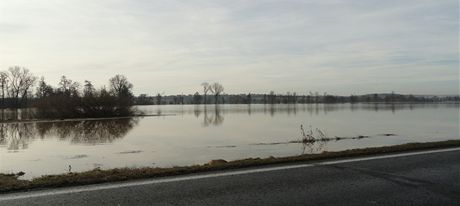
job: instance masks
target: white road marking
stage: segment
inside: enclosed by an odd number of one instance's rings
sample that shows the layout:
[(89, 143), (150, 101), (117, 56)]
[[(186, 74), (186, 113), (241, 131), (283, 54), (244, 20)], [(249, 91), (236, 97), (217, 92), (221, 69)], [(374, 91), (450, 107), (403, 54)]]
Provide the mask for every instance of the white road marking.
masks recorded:
[(329, 165), (370, 160), (393, 158), (435, 153), (454, 151), (460, 150), (460, 147), (456, 148), (442, 149), (396, 154), (392, 154), (377, 156), (328, 161), (313, 163), (309, 163), (292, 165), (282, 166), (276, 166), (265, 168), (250, 169), (235, 171), (225, 171), (208, 174), (200, 174), (178, 177), (173, 177), (138, 181), (115, 183), (109, 183), (96, 185), (78, 186), (68, 188), (54, 189), (39, 191), (16, 193), (0, 195), (0, 202), (3, 201), (20, 199), (40, 197), (65, 194), (77, 193), (111, 189), (144, 185), (153, 184), (175, 182), (181, 181), (203, 179), (208, 178), (230, 176), (257, 173), (290, 169), (311, 167), (325, 165)]

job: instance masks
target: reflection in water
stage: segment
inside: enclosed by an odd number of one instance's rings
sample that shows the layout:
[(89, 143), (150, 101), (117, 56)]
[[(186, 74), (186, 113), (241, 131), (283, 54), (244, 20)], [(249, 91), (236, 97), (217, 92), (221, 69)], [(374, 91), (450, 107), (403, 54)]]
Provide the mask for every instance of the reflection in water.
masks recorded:
[(37, 116), (36, 115), (35, 109), (29, 108), (25, 108), (27, 109), (0, 109), (0, 119), (1, 121), (5, 121), (24, 120), (33, 119)]
[(11, 124), (0, 124), (0, 145), (7, 145), (8, 150), (12, 150), (27, 149), (28, 147), (28, 143), (32, 140), (34, 136), (33, 129), (33, 125), (30, 123), (15, 123)]
[(197, 118), (204, 114), (202, 124), (205, 127), (212, 125), (217, 126), (223, 124), (225, 114), (246, 114), (249, 116), (262, 113), (273, 117), (286, 114), (295, 116), (299, 114), (321, 115), (339, 111), (364, 111), (387, 112), (396, 113), (399, 111), (411, 110), (424, 108), (428, 109), (439, 108), (458, 108), (460, 105), (456, 103), (436, 104), (414, 103), (395, 103), (391, 104), (387, 103), (358, 103), (354, 104), (346, 103), (341, 104), (275, 104), (253, 105), (196, 105), (192, 107), (180, 107), (180, 110), (175, 107), (157, 107), (156, 111), (151, 111), (152, 114), (168, 114), (170, 113), (180, 115), (192, 114)]
[(36, 138), (44, 139), (50, 137), (56, 137), (62, 140), (69, 141), (74, 144), (87, 144), (92, 145), (97, 144), (110, 143), (117, 139), (122, 138), (138, 123), (139, 119), (137, 118), (124, 118), (122, 119), (99, 120), (77, 121), (40, 122), (26, 122), (4, 123), (0, 123), (0, 146), (6, 146), (8, 150), (16, 150), (27, 149), (29, 142)]
[(203, 109), (199, 108), (199, 106), (195, 106), (194, 111), (194, 115), (198, 118), (203, 112), (203, 121), (202, 125), (205, 127), (207, 127), (211, 125), (218, 126), (222, 124), (224, 120), (224, 118), (222, 114), (220, 105), (216, 105), (211, 108), (209, 108), (205, 105), (204, 104)]
[(128, 118), (123, 119), (108, 120), (90, 121), (78, 121), (58, 122), (54, 122), (52, 126), (44, 124), (38, 123), (37, 127), (39, 134), (42, 138), (46, 136), (56, 136), (63, 140), (69, 140), (73, 143), (78, 144), (93, 144), (110, 143), (117, 139), (124, 137), (138, 122), (138, 119)]

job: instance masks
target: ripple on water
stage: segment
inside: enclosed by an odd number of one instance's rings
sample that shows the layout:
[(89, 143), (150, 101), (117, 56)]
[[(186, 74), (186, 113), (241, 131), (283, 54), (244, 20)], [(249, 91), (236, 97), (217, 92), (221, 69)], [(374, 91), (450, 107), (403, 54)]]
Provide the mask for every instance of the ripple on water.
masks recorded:
[(68, 157), (63, 158), (65, 159), (79, 159), (86, 158), (89, 156), (85, 154), (79, 154), (81, 155), (76, 155)]

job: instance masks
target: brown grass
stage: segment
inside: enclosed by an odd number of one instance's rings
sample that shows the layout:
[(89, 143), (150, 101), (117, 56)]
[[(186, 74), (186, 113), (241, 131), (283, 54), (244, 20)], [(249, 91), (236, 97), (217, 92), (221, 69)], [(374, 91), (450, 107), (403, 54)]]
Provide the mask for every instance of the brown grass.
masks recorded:
[(233, 169), (274, 164), (290, 163), (304, 161), (311, 161), (338, 158), (353, 157), (357, 156), (381, 154), (386, 153), (394, 153), (408, 151), (452, 147), (456, 147), (460, 146), (460, 140), (451, 140), (447, 141), (422, 143), (410, 143), (401, 145), (348, 150), (337, 152), (324, 152), (320, 154), (308, 154), (297, 156), (286, 157), (252, 158), (232, 161), (218, 160), (211, 160), (208, 164), (168, 168), (153, 168), (149, 167), (141, 168), (120, 168), (105, 170), (96, 169), (84, 172), (55, 175), (47, 175), (29, 180), (19, 180), (17, 175), (11, 174), (0, 174), (0, 193), (41, 188), (49, 188), (92, 184), (98, 183), (131, 180), (145, 178), (161, 177), (187, 174), (210, 171), (214, 171), (228, 169)]

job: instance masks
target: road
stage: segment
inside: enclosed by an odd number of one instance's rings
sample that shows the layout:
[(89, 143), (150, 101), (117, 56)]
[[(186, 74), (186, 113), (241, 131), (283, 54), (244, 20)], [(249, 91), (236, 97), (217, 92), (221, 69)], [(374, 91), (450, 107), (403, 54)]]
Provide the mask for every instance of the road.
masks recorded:
[(208, 173), (168, 178), (155, 179), (120, 183), (113, 183), (67, 188), (0, 195), (0, 205), (10, 206), (19, 205), (169, 205), (324, 205), (460, 205), (460, 148), (450, 149), (359, 158), (273, 166), (231, 171)]

